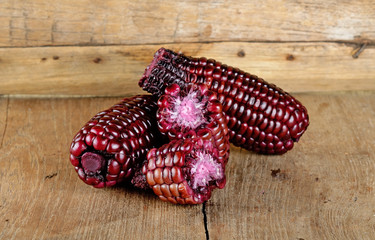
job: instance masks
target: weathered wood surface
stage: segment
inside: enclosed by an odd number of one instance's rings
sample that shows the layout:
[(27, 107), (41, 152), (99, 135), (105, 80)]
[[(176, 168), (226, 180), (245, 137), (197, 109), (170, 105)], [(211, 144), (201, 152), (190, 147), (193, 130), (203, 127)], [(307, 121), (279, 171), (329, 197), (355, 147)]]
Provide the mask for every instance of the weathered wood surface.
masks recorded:
[[(315, 93), (295, 94), (309, 109), (311, 124), (308, 130), (293, 150), (282, 156), (263, 156), (232, 147), (227, 170), (228, 185), (222, 190), (216, 190), (206, 206), (207, 228), (211, 239), (375, 239), (375, 200), (374, 195), (375, 173), (375, 121), (375, 91), (366, 92), (334, 93), (327, 94)], [(205, 239), (204, 216), (201, 206), (177, 206), (162, 202), (151, 194), (142, 193), (123, 187), (108, 189), (94, 189), (84, 184), (77, 176), (68, 159), (68, 151), (71, 139), (76, 131), (93, 115), (117, 102), (119, 98), (28, 99), (1, 97), (0, 102), (0, 164), (0, 239), (125, 239)]]
[[(0, 153), (0, 239), (158, 239), (189, 239), (193, 232), (196, 240), (205, 238), (201, 206), (189, 206), (185, 207), (173, 206), (163, 203), (150, 194), (145, 194), (119, 187), (105, 190), (91, 188), (79, 180), (67, 157), (71, 140), (74, 134), (92, 115), (116, 103), (119, 99), (10, 99), (8, 104), (6, 98), (1, 98), (0, 103), (1, 112), (7, 108), (8, 114), (6, 121), (0, 118), (0, 139), (4, 138)], [(6, 125), (5, 134), (1, 130)]]
[(282, 156), (261, 156), (247, 153), (238, 149), (232, 149), (230, 166), (228, 170), (228, 184), (224, 190), (216, 193), (215, 198), (208, 203), (208, 223), (211, 239), (231, 239), (235, 231), (234, 239), (375, 239), (375, 202), (374, 195), (375, 177), (373, 173), (375, 169), (375, 104), (375, 94), (373, 93), (321, 94), (297, 95), (308, 109), (311, 122), (309, 129), (292, 151)]
[(154, 45), (130, 46), (78, 47), (46, 47), (24, 48), (0, 48), (0, 94), (74, 95), (113, 96), (141, 93), (142, 91), (137, 84), (146, 67), (151, 61), (156, 50), (163, 46), (177, 51), (181, 51), (190, 56), (205, 56), (239, 68), (262, 77), (267, 81), (275, 84), (290, 92), (333, 91), (358, 90), (375, 90), (375, 48), (366, 48), (356, 60), (351, 56), (355, 46), (341, 43), (328, 43), (324, 42), (312, 43), (246, 43), (230, 42), (228, 43), (197, 43)]
[(375, 40), (375, 3), (371, 0), (349, 1), (322, 0), (314, 1), (291, 1), (287, 0), (275, 1), (270, 0), (260, 1), (233, 0), (227, 1), (220, 0), (208, 1), (197, 0), (191, 1), (167, 1), (163, 0), (129, 1), (116, 0), (106, 1), (91, 1), (87, 0), (79, 1), (66, 0), (54, 1), (32, 0), (5, 0), (0, 3), (0, 46), (33, 46), (56, 45), (151, 44), (178, 42), (226, 41), (333, 41), (339, 40), (352, 41), (358, 38)]

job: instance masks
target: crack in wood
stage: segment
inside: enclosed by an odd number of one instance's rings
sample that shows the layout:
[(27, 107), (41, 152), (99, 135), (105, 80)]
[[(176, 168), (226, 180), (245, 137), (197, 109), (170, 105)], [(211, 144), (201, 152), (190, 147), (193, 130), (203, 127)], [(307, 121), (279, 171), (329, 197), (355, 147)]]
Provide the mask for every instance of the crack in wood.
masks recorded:
[(45, 180), (48, 179), (50, 179), (58, 175), (56, 174), (58, 173), (55, 173), (45, 176)]
[(50, 40), (53, 45), (54, 41), (55, 43), (54, 34), (57, 30), (56, 25), (56, 21), (54, 20), (51, 27)]
[(6, 110), (5, 117), (5, 121), (4, 125), (5, 123), (4, 129), (2, 134), (2, 138), (0, 144), (0, 149), (2, 149), (3, 145), (3, 143), (5, 136), (6, 131), (8, 123), (8, 117), (9, 101), (9, 96), (7, 96)]
[(179, 24), (179, 18), (180, 14), (178, 12), (175, 20), (176, 20), (175, 28), (173, 34), (173, 40), (177, 39), (176, 38), (177, 33)]
[[(115, 43), (111, 44), (89, 43), (65, 44), (48, 44), (38, 45), (16, 46), (1, 46), (0, 49), (15, 48), (21, 49), (24, 48), (29, 48), (52, 47), (99, 47), (122, 46), (146, 46), (168, 45), (191, 44), (202, 44), (225, 43), (262, 43), (266, 44), (279, 43), (291, 44), (296, 43), (330, 43), (339, 44), (354, 45), (358, 45), (359, 40), (295, 40), (288, 41), (274, 40), (242, 40), (232, 39), (230, 40), (222, 40), (200, 41), (202, 40), (196, 41), (176, 41), (156, 42), (134, 43)], [(368, 40), (367, 43), (367, 47), (375, 47), (375, 40)]]
[(365, 49), (369, 43), (366, 41), (360, 46), (360, 47), (355, 49), (353, 54), (352, 57), (356, 59), (356, 58), (360, 57), (359, 56)]
[(206, 240), (209, 240), (209, 234), (207, 222), (206, 204), (206, 203), (205, 201), (202, 205), (202, 210), (203, 216), (204, 226), (205, 230)]

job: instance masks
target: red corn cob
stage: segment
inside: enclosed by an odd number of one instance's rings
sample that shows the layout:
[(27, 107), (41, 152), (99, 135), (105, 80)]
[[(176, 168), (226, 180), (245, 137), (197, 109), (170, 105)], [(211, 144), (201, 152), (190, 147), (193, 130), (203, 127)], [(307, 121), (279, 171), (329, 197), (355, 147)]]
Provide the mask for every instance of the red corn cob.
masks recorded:
[(155, 95), (160, 96), (166, 87), (174, 83), (178, 84), (181, 88), (187, 83), (204, 83), (211, 90), (218, 94), (218, 100), (222, 103), (224, 112), (228, 123), (229, 133), (231, 141), (234, 145), (242, 147), (246, 149), (268, 154), (281, 154), (291, 149), (296, 141), (302, 136), (309, 124), (309, 120), (306, 108), (297, 100), (286, 92), (272, 84), (267, 83), (262, 79), (233, 67), (228, 66), (211, 59), (189, 57), (162, 48), (157, 51), (151, 64), (147, 67), (143, 76), (138, 84), (145, 90)]
[(222, 111), (222, 105), (217, 99), (216, 94), (208, 89), (206, 85), (202, 84), (188, 84), (182, 89), (176, 84), (172, 84), (165, 89), (165, 94), (160, 97), (158, 101), (158, 110), (156, 115), (160, 132), (168, 136), (170, 140), (199, 137), (205, 140), (212, 141), (214, 147), (219, 150), (219, 161), (225, 166), (228, 160), (230, 147), (228, 129), (225, 118)]
[(154, 147), (161, 146), (162, 143), (157, 129), (155, 116), (157, 107), (156, 100), (152, 95), (139, 95), (134, 97), (124, 99), (119, 103), (106, 110), (99, 113), (83, 126), (73, 139), (70, 149), (70, 160), (81, 179), (86, 183), (98, 188), (112, 186), (126, 179), (130, 179), (138, 167), (139, 169), (146, 158), (147, 151)]
[(152, 188), (154, 192), (162, 200), (177, 204), (198, 204), (208, 200), (211, 196), (211, 193), (214, 188), (223, 188), (225, 185), (225, 176), (223, 166), (218, 159), (219, 155), (217, 149), (213, 146), (211, 141), (206, 141), (200, 138), (188, 138), (186, 139), (174, 140), (169, 143), (164, 145), (158, 149), (154, 148), (149, 151), (147, 155), (147, 161), (143, 166), (142, 171), (146, 178), (147, 182)]

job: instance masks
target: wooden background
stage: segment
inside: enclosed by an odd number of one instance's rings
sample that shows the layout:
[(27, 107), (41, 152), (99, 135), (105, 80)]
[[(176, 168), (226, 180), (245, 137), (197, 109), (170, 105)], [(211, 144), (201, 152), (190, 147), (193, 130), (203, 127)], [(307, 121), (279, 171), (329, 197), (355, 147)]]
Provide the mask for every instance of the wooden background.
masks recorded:
[[(375, 239), (375, 200), (374, 196), (375, 170), (375, 2), (371, 0), (347, 1), (270, 0), (260, 1), (231, 0), (195, 1), (157, 1), (85, 0), (79, 1), (5, 0), (0, 3), (0, 239), (255, 239)], [(294, 95), (305, 104), (309, 112), (311, 124), (308, 130), (293, 150), (281, 156), (264, 156), (233, 147), (227, 169), (228, 184), (225, 189), (215, 191), (205, 206), (177, 206), (162, 202), (152, 195), (123, 186), (107, 189), (93, 189), (79, 180), (68, 159), (70, 141), (78, 129), (96, 113), (109, 107), (123, 97), (142, 92), (137, 83), (156, 50), (163, 46), (189, 55), (209, 57), (240, 68), (276, 84)]]
[[(370, 0), (352, 1), (299, 1), (295, 0), (263, 1), (226, 1), (222, 0), (206, 1), (133, 1), (113, 0), (109, 1), (89, 0), (74, 1), (70, 0), (53, 1), (33, 0), (7, 0), (0, 3), (0, 94), (76, 95), (107, 96), (121, 96), (140, 92), (137, 83), (146, 66), (150, 63), (154, 52), (162, 46), (190, 55), (210, 57), (260, 76), (292, 92), (329, 91), (375, 89), (374, 43), (375, 39), (375, 2)], [(355, 53), (363, 45), (364, 49), (357, 59), (352, 57)]]

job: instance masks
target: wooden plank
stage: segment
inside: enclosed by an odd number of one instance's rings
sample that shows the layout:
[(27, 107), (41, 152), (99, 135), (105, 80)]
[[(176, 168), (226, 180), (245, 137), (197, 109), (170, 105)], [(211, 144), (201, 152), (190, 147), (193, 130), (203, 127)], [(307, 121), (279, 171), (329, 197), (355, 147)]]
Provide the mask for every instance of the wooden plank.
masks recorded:
[(30, 1), (5, 0), (0, 3), (0, 46), (84, 45), (123, 44), (155, 44), (177, 42), (222, 41), (332, 41), (340, 40), (351, 41), (357, 38), (375, 39), (375, 5), (372, 0), (348, 1), (326, 1), (322, 0), (314, 1), (303, 0), (299, 1), (274, 1), (270, 0), (255, 2), (243, 0), (185, 1), (166, 1), (162, 0), (130, 1), (115, 0), (107, 1), (92, 1), (88, 0), (76, 1), (69, 0), (51, 1), (36, 0)]
[(311, 122), (308, 130), (293, 150), (282, 156), (266, 156), (249, 153), (237, 148), (232, 148), (230, 159), (227, 169), (227, 176), (228, 182), (223, 191), (216, 191), (213, 198), (207, 205), (208, 226), (211, 239), (374, 239), (375, 235), (374, 225), (375, 221), (374, 209), (375, 199), (373, 199), (375, 179), (374, 171), (375, 147), (375, 92), (365, 93), (327, 94), (298, 94), (297, 96), (306, 106), (309, 111)]
[(137, 84), (147, 65), (151, 62), (154, 52), (162, 46), (194, 56), (205, 56), (239, 68), (262, 77), (268, 81), (277, 85), (290, 92), (333, 91), (362, 90), (375, 90), (374, 78), (375, 74), (375, 48), (369, 47), (364, 50), (356, 60), (352, 56), (354, 46), (345, 44), (318, 42), (320, 43), (231, 43), (202, 43), (134, 46), (73, 47), (2, 48), (0, 48), (0, 94), (74, 95), (115, 96), (130, 95), (143, 92)]
[[(295, 94), (309, 110), (311, 126), (292, 151), (280, 156), (259, 155), (233, 147), (227, 169), (227, 186), (222, 190), (215, 190), (210, 201), (206, 205), (207, 226), (210, 239), (375, 239), (374, 199), (375, 167), (373, 161), (375, 153), (375, 123), (375, 91), (369, 92)], [(95, 113), (116, 103), (120, 98), (29, 99), (17, 98), (0, 98), (0, 111), (8, 110), (7, 127), (0, 153), (0, 239), (122, 239), (128, 237), (134, 239), (206, 239), (201, 206), (177, 206), (162, 202), (152, 195), (121, 187), (106, 189), (93, 189), (80, 181), (68, 160), (68, 148), (74, 133)], [(0, 131), (5, 123), (0, 120)]]
[[(3, 145), (0, 149), (0, 239), (137, 239), (205, 239), (205, 233), (201, 206), (191, 206), (183, 207), (164, 203), (152, 194), (143, 193), (123, 187), (119, 187), (108, 189), (95, 189), (83, 183), (78, 177), (69, 161), (69, 155), (68, 151), (71, 139), (83, 124), (99, 111), (107, 108), (120, 100), (115, 98), (55, 99), (23, 99), (11, 98), (9, 104), (7, 130), (4, 137)], [(3, 97), (0, 101), (0, 110), (3, 110), (4, 101)], [(0, 139), (4, 133), (0, 131)], [(4, 122), (0, 122), (0, 128)]]

